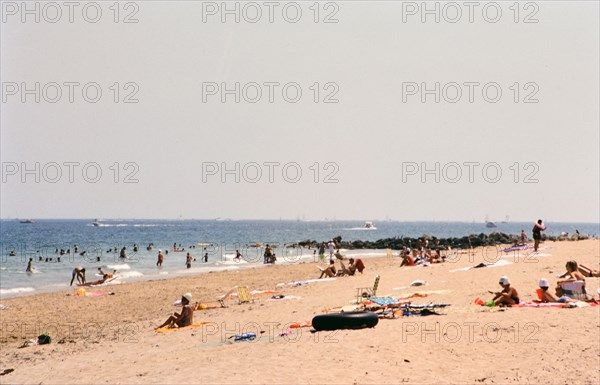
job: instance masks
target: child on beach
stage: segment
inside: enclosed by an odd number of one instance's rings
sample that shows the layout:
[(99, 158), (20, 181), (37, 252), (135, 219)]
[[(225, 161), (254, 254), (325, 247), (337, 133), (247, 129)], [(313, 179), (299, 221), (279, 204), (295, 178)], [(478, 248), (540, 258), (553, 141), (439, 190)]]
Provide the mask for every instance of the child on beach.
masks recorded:
[(548, 291), (549, 287), (549, 284), (546, 278), (541, 278), (539, 282), (540, 292), (540, 302), (545, 302), (543, 303), (552, 302), (559, 302), (559, 300), (555, 295)]
[(496, 294), (493, 298), (489, 303), (493, 306), (509, 306), (519, 304), (520, 301), (518, 293), (516, 289), (510, 286), (510, 282), (507, 276), (502, 276), (499, 281), (499, 284), (503, 287), (502, 291), (498, 292), (489, 291), (490, 294)]
[(181, 302), (183, 306), (181, 313), (175, 313), (168, 318), (164, 323), (156, 328), (159, 329), (166, 326), (171, 328), (176, 327), (183, 327), (191, 325), (193, 322), (193, 311), (189, 304), (190, 304), (192, 295), (190, 293), (186, 293), (182, 295)]
[(186, 265), (187, 269), (190, 269), (191, 267), (192, 257), (189, 252), (188, 252), (186, 256)]

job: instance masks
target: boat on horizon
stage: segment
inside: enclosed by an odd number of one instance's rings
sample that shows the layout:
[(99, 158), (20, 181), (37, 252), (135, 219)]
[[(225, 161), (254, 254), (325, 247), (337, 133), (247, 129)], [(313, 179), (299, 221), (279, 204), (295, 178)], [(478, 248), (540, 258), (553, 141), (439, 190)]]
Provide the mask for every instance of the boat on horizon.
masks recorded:
[(36, 223), (33, 220), (29, 219), (23, 219), (18, 221), (21, 223), (26, 224), (31, 224)]
[(375, 230), (377, 229), (373, 223), (374, 222), (368, 221), (366, 221), (365, 224), (364, 228), (367, 229), (371, 230)]
[(96, 227), (100, 227), (101, 223), (100, 220), (96, 219), (92, 222), (92, 225)]

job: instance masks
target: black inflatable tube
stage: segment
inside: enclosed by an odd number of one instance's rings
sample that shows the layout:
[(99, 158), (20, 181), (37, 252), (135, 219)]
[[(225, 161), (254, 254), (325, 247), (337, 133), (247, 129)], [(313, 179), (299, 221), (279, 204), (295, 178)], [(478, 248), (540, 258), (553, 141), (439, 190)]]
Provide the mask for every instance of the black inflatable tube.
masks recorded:
[(312, 327), (318, 331), (327, 330), (350, 329), (356, 329), (371, 328), (377, 325), (379, 319), (376, 313), (365, 311), (358, 312), (346, 312), (316, 315), (312, 320)]

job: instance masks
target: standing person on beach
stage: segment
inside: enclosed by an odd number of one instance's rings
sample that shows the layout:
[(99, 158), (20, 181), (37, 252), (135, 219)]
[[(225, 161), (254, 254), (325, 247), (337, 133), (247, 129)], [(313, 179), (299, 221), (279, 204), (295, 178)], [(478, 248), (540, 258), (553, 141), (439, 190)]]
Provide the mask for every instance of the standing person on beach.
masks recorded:
[(189, 252), (188, 252), (186, 256), (186, 266), (189, 270), (191, 267), (192, 257)]
[(534, 252), (538, 251), (539, 244), (541, 240), (541, 232), (545, 230), (546, 230), (546, 228), (543, 223), (542, 219), (538, 219), (537, 223), (534, 226), (532, 230), (533, 237), (534, 241)]
[(156, 266), (161, 267), (164, 260), (164, 256), (161, 249), (159, 249), (158, 254), (158, 256)]
[(322, 242), (320, 246), (319, 247), (319, 260), (322, 264), (324, 262), (325, 254), (325, 242)]
[(86, 270), (80, 266), (77, 266), (72, 272), (72, 278), (70, 284), (71, 287), (75, 278), (76, 276), (78, 284), (85, 284), (86, 282), (85, 274)]
[(330, 240), (328, 244), (328, 246), (330, 257), (330, 261), (333, 260), (333, 259), (335, 244), (333, 241), (334, 240)]

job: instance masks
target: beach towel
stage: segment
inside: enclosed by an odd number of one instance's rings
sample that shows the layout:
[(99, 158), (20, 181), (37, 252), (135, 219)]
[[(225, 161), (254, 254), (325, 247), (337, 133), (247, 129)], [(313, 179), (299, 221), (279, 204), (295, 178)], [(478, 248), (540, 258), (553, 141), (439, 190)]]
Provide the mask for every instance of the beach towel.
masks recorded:
[(194, 324), (183, 327), (176, 327), (172, 328), (165, 326), (165, 327), (154, 329), (158, 333), (165, 333), (184, 330), (193, 329), (201, 326), (209, 322), (200, 322), (198, 323), (194, 323)]
[(307, 284), (319, 282), (328, 282), (336, 280), (336, 278), (324, 278), (322, 279), (314, 279), (298, 281), (291, 282), (285, 283), (279, 283), (276, 285), (277, 287), (286, 286), (301, 286)]
[(391, 297), (373, 297), (369, 298), (369, 301), (377, 304), (383, 306), (400, 303), (399, 302), (399, 300), (395, 298)]
[(513, 263), (508, 261), (502, 260), (500, 260), (494, 263), (481, 263), (477, 265), (469, 267), (455, 269), (448, 272), (466, 271), (469, 270), (476, 268), (491, 267), (494, 267), (503, 266), (508, 265)]
[(501, 250), (506, 253), (509, 252), (516, 251), (527, 250), (530, 246), (527, 244), (519, 244), (521, 245), (517, 245), (507, 248)]
[(524, 301), (516, 305), (511, 305), (514, 307), (522, 307), (545, 308), (572, 308), (579, 307), (577, 308), (587, 307), (591, 307), (598, 306), (598, 303), (590, 302), (585, 302), (581, 301), (573, 302), (558, 303), (558, 302), (553, 303), (549, 302), (547, 303), (528, 301)]

